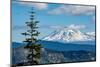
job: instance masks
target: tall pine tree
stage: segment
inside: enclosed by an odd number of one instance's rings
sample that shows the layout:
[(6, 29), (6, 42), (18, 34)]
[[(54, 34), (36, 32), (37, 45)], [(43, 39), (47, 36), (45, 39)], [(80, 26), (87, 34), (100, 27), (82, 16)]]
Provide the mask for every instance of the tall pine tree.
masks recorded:
[(30, 65), (31, 65), (39, 64), (39, 62), (41, 55), (41, 44), (39, 44), (37, 38), (36, 38), (40, 33), (36, 30), (38, 29), (37, 24), (38, 23), (40, 22), (38, 21), (36, 21), (34, 17), (35, 16), (35, 12), (33, 12), (33, 7), (31, 12), (30, 10), (30, 19), (27, 23), (26, 21), (26, 25), (28, 29), (27, 28), (26, 32), (22, 33), (22, 35), (26, 36), (25, 41), (24, 41), (26, 44), (25, 49), (29, 50), (28, 57), (27, 55), (28, 62), (26, 62)]

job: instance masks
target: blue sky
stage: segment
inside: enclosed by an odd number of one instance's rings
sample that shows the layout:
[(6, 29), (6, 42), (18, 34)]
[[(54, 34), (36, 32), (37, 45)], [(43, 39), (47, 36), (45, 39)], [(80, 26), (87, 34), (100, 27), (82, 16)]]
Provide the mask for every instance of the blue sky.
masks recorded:
[(73, 25), (80, 28), (80, 30), (82, 30), (84, 32), (94, 32), (95, 30), (95, 6), (91, 6), (77, 5), (61, 4), (57, 4), (51, 3), (53, 4), (47, 3), (37, 3), (23, 2), (19, 2), (13, 1), (12, 4), (12, 29), (13, 27), (12, 32), (12, 39), (13, 41), (17, 41), (20, 42), (24, 40), (24, 36), (21, 35), (22, 32), (25, 32), (25, 22), (29, 20), (29, 11), (31, 11), (31, 7), (33, 7), (35, 12), (35, 19), (41, 22), (38, 24), (39, 28), (38, 31), (41, 33), (39, 37), (38, 38), (40, 39), (48, 35), (55, 30), (60, 28), (62, 27), (66, 27), (67, 25), (67, 27), (71, 25)]

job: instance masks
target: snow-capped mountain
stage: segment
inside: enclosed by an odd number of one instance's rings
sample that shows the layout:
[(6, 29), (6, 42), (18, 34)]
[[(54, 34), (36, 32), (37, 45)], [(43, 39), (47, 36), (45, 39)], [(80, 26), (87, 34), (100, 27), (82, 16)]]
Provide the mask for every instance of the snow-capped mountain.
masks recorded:
[(95, 36), (95, 32), (87, 32), (86, 34), (88, 35)]
[(59, 30), (57, 30), (52, 33), (48, 36), (43, 38), (43, 40), (50, 41), (55, 41), (64, 42), (68, 42), (81, 41), (86, 41), (95, 40), (95, 33), (93, 32), (84, 33), (80, 31), (81, 30), (74, 28), (66, 27), (64, 28), (63, 28)]

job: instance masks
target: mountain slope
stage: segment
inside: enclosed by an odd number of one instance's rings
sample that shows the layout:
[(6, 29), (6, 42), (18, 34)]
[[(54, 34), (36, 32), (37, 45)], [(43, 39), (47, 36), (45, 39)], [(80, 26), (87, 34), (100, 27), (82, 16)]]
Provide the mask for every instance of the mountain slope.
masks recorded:
[[(78, 51), (57, 51), (49, 49), (43, 48), (42, 47), (40, 62), (39, 64), (47, 64), (56, 63), (71, 62), (82, 62), (91, 61), (95, 61), (96, 59), (96, 57), (95, 52), (87, 51), (80, 50)], [(27, 49), (24, 49), (24, 44), (23, 46), (15, 48), (13, 48), (13, 50), (12, 54), (13, 52), (12, 57), (12, 64), (16, 65), (20, 63), (27, 62), (27, 58), (26, 58), (28, 54), (29, 53)], [(26, 64), (27, 66), (27, 63)]]

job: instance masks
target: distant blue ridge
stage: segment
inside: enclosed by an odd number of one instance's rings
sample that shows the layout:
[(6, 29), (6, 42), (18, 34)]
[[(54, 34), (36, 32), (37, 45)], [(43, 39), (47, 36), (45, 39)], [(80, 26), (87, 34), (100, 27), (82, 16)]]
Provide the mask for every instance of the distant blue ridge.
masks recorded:
[(17, 42), (12, 42), (12, 48), (17, 48), (25, 45), (25, 44)]
[[(88, 43), (89, 42), (83, 43), (79, 43), (78, 41), (78, 44), (70, 43), (62, 43), (58, 42), (46, 41), (41, 41), (38, 43), (41, 43), (43, 48), (44, 48), (57, 51), (75, 51), (82, 50), (91, 51), (95, 52), (96, 48), (95, 45), (95, 41), (92, 41)], [(22, 43), (12, 42), (12, 48), (17, 48), (23, 46), (24, 46), (26, 45)]]

